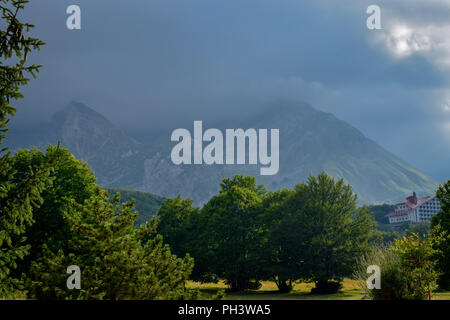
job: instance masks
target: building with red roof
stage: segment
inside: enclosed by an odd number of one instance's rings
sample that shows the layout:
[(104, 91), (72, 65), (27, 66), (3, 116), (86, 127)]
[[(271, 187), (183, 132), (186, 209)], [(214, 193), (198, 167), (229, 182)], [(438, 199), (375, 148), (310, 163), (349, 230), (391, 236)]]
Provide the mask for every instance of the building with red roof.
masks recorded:
[(433, 215), (437, 214), (440, 209), (440, 202), (436, 196), (429, 196), (421, 198), (417, 198), (416, 193), (413, 191), (413, 195), (406, 198), (405, 201), (396, 204), (394, 211), (386, 215), (389, 219), (390, 224), (395, 224), (397, 225), (410, 222), (416, 223), (418, 222), (429, 221)]

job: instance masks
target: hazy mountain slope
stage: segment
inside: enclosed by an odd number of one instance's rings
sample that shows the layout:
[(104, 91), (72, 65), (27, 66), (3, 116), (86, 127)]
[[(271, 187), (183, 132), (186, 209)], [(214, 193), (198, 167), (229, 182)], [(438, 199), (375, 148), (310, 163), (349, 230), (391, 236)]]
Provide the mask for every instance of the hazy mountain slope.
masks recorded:
[[(280, 128), (280, 172), (274, 176), (259, 176), (259, 166), (174, 166), (170, 161), (170, 151), (173, 144), (167, 145), (167, 136), (158, 149), (159, 153), (146, 160), (143, 184), (145, 190), (172, 197), (180, 193), (184, 196), (191, 197), (201, 202), (217, 191), (220, 179), (239, 173), (256, 176), (258, 181), (273, 190), (285, 187), (293, 187), (296, 183), (306, 180), (309, 175), (325, 171), (334, 177), (343, 178), (350, 184), (358, 194), (360, 203), (380, 203), (397, 201), (413, 191), (422, 194), (430, 194), (435, 192), (437, 183), (367, 138), (358, 130), (331, 114), (319, 111), (305, 104), (291, 104), (285, 102), (271, 106), (255, 118), (232, 121), (225, 126), (204, 123), (204, 130), (209, 127), (226, 128)], [(187, 129), (192, 132), (192, 121)]]
[(282, 105), (274, 106), (261, 119), (249, 121), (248, 126), (253, 122), (255, 127), (260, 128), (270, 127), (275, 128), (280, 128), (280, 173), (275, 177), (266, 179), (275, 188), (289, 186), (307, 178), (308, 174), (316, 174), (323, 170), (336, 177), (344, 178), (360, 196), (360, 200), (365, 203), (376, 203), (386, 201), (396, 201), (414, 190), (420, 193), (430, 194), (435, 192), (437, 183), (363, 135), (360, 131), (329, 113), (319, 111), (307, 105), (282, 103)]
[[(203, 123), (204, 130), (213, 127), (221, 129), (230, 128), (255, 128), (280, 129), (280, 172), (273, 176), (260, 176), (258, 165), (249, 166), (190, 165), (176, 166), (170, 161), (170, 152), (175, 143), (170, 141), (170, 135), (164, 135), (151, 144), (138, 143), (113, 125), (101, 115), (81, 104), (73, 103), (54, 116), (50, 123), (42, 126), (31, 135), (20, 132), (11, 132), (12, 138), (6, 141), (13, 148), (35, 144), (42, 148), (49, 143), (55, 143), (59, 140), (79, 158), (86, 160), (93, 168), (101, 185), (106, 186), (141, 190), (167, 197), (181, 196), (193, 198), (198, 204), (208, 200), (219, 188), (220, 179), (240, 173), (256, 176), (258, 181), (273, 190), (284, 187), (293, 187), (296, 183), (306, 180), (309, 174), (316, 174), (324, 170), (333, 176), (345, 179), (359, 196), (360, 203), (380, 203), (396, 201), (415, 191), (419, 194), (434, 194), (437, 183), (367, 138), (358, 130), (331, 114), (319, 111), (305, 104), (293, 104), (282, 102), (271, 106), (249, 119), (242, 119), (237, 115), (227, 121), (223, 120), (217, 123)], [(193, 132), (193, 122), (188, 121), (185, 128)]]
[(140, 180), (142, 175), (145, 156), (141, 151), (147, 149), (127, 135), (121, 130), (113, 125), (102, 115), (80, 103), (72, 102), (54, 115), (49, 123), (44, 124), (24, 130), (11, 129), (5, 143), (12, 149), (35, 146), (43, 150), (47, 144), (57, 144), (59, 140), (62, 145), (68, 148), (77, 158), (85, 160), (94, 170), (98, 179), (98, 183), (104, 186), (126, 186), (130, 188), (137, 188), (141, 185)]

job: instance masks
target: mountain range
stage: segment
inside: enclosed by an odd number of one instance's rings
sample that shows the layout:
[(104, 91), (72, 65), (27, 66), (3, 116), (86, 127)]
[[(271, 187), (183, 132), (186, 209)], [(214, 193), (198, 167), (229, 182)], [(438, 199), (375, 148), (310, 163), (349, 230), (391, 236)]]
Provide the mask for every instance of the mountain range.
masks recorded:
[[(270, 190), (289, 187), (306, 180), (309, 175), (325, 171), (331, 176), (344, 179), (358, 195), (358, 203), (363, 204), (391, 203), (403, 199), (414, 191), (420, 195), (434, 194), (438, 183), (365, 136), (357, 129), (330, 113), (320, 111), (305, 103), (278, 102), (261, 109), (261, 112), (250, 117), (232, 116), (227, 120), (219, 119), (215, 122), (203, 124), (209, 128), (269, 128), (278, 128), (280, 133), (280, 168), (278, 174), (271, 176), (259, 176), (259, 165), (176, 165), (171, 162), (170, 154), (175, 142), (170, 141), (170, 134), (162, 134), (138, 141), (113, 124), (104, 116), (81, 103), (72, 102), (54, 115), (48, 122), (35, 127), (13, 128), (8, 134), (5, 144), (12, 150), (34, 146), (43, 149), (49, 144), (55, 144), (59, 141), (73, 153), (77, 158), (85, 160), (93, 169), (100, 185), (105, 187), (122, 188), (144, 191), (164, 197), (174, 197), (178, 195), (191, 198), (198, 204), (204, 203), (219, 190), (221, 179), (238, 174), (253, 175)], [(192, 130), (193, 119), (185, 125), (188, 130)]]

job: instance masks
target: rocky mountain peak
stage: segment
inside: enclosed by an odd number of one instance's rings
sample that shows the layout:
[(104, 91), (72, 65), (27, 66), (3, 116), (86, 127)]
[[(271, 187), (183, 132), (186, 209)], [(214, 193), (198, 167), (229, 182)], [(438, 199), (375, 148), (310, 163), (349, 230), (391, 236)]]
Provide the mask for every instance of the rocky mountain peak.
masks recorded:
[(166, 133), (154, 142), (138, 143), (110, 122), (102, 115), (83, 104), (73, 101), (53, 117), (51, 126), (43, 126), (29, 134), (21, 137), (28, 137), (27, 141), (16, 139), (15, 145), (8, 145), (13, 149), (35, 145), (43, 149), (48, 144), (56, 144), (58, 140), (78, 158), (85, 160), (94, 170), (100, 185), (107, 187), (117, 187), (137, 189), (168, 197), (182, 196), (191, 198), (198, 204), (203, 203), (218, 191), (221, 179), (238, 174), (255, 175), (259, 183), (264, 183), (268, 189), (291, 188), (296, 184), (306, 180), (310, 174), (315, 175), (324, 171), (336, 178), (343, 178), (359, 196), (359, 202), (366, 204), (398, 201), (414, 190), (425, 196), (434, 193), (437, 183), (363, 135), (359, 130), (330, 113), (322, 112), (304, 103), (279, 102), (271, 105), (250, 117), (235, 115), (226, 122), (219, 120), (215, 128), (233, 128), (280, 129), (280, 169), (278, 174), (273, 176), (259, 176), (257, 165), (185, 165), (177, 166), (171, 162), (170, 154), (174, 144)]

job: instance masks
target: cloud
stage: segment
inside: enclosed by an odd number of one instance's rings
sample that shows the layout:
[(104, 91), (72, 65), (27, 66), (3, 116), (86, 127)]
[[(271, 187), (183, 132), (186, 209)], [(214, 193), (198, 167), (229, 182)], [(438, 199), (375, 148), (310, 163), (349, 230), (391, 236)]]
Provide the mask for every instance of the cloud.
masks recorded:
[[(65, 10), (72, 0), (43, 0), (29, 3), (28, 17), (36, 26), (35, 34), (48, 43), (39, 54), (32, 54), (36, 62), (45, 66), (37, 79), (24, 89), (25, 97), (14, 120), (40, 121), (72, 100), (82, 101), (108, 117), (114, 123), (128, 130), (157, 130), (178, 127), (177, 123), (195, 116), (204, 120), (222, 118), (231, 113), (253, 111), (272, 100), (303, 100), (318, 108), (331, 112), (363, 131), (366, 135), (426, 172), (430, 168), (444, 168), (434, 176), (441, 177), (448, 173), (450, 142), (443, 142), (442, 135), (447, 134), (450, 97), (450, 62), (450, 1), (427, 0), (378, 0), (382, 13), (382, 30), (366, 30), (366, 7), (375, 3), (371, 0), (321, 0), (309, 1), (287, 0), (229, 0), (225, 1), (195, 0), (112, 1), (108, 0), (78, 0), (82, 13), (82, 29), (79, 33), (65, 29)], [(421, 144), (420, 153), (416, 152), (418, 140)]]
[(394, 54), (400, 57), (408, 56), (416, 52), (427, 50), (430, 50), (432, 46), (430, 37), (414, 30), (404, 25), (397, 25), (391, 31), (386, 33), (385, 37), (386, 45)]
[(400, 0), (395, 2), (389, 1), (382, 1), (381, 5), (383, 30), (378, 30), (377, 35), (374, 39), (375, 43), (383, 47), (391, 54), (398, 59), (403, 59), (415, 55), (422, 56), (435, 65), (440, 68), (450, 68), (450, 21), (448, 18), (450, 15), (450, 1), (446, 0), (430, 0), (426, 1), (412, 0)]
[(450, 39), (448, 36), (450, 33), (450, 24), (441, 26), (431, 24), (423, 26), (416, 26), (403, 22), (395, 22), (385, 29), (378, 37), (377, 42), (385, 45), (388, 51), (399, 59), (408, 57), (415, 54), (422, 55), (432, 63), (439, 67), (450, 68)]

